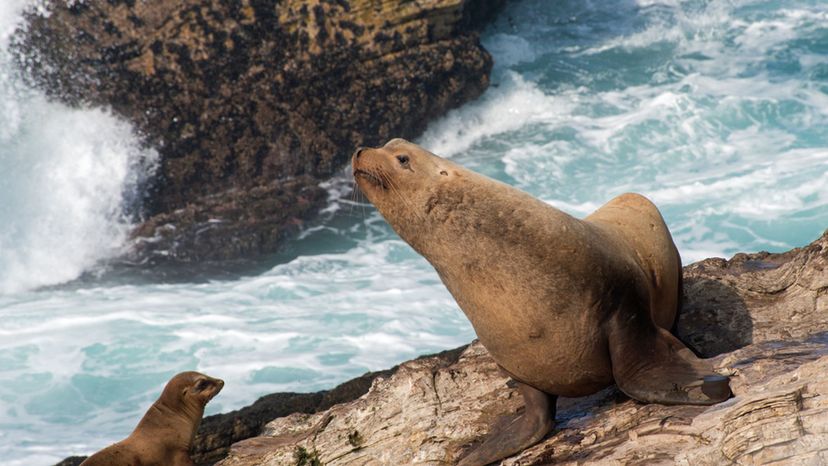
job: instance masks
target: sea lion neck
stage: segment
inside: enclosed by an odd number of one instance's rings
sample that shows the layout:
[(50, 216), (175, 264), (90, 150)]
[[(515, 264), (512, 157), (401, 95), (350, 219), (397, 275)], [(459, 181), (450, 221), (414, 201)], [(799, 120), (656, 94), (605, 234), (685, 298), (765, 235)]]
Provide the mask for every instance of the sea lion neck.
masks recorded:
[(156, 437), (168, 446), (189, 450), (198, 428), (204, 411), (204, 407), (197, 407), (182, 403), (176, 406), (170, 406), (159, 399), (151, 406), (134, 431), (132, 435), (139, 435), (152, 438)]
[[(509, 236), (508, 242), (520, 242), (520, 238), (561, 228), (557, 235), (568, 235), (565, 226), (574, 221), (572, 217), (551, 207), (522, 191), (459, 166), (452, 164), (453, 177), (450, 182), (427, 185), (406, 203), (378, 206), (380, 211), (395, 231), (419, 253), (437, 267), (439, 262), (446, 260), (452, 262), (468, 250), (457, 245), (467, 244), (471, 248), (484, 237), (498, 242)], [(497, 191), (500, 195), (492, 196), (492, 191)]]

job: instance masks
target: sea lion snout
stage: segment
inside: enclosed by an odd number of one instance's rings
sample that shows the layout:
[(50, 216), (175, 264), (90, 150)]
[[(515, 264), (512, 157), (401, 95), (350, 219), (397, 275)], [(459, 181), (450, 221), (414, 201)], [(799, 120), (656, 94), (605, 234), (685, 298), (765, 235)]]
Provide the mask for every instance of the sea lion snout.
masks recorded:
[(360, 166), (364, 161), (368, 152), (375, 149), (361, 146), (356, 149), (352, 155), (351, 160), (352, 169), (356, 173), (361, 167)]
[(222, 379), (213, 378), (209, 378), (210, 382), (212, 382), (214, 389), (216, 393), (220, 392), (223, 388), (225, 383)]
[(223, 380), (219, 379), (213, 379), (214, 383), (214, 385), (210, 393), (209, 392), (209, 397), (208, 401), (211, 400), (222, 391), (223, 388), (225, 383)]
[(194, 389), (197, 394), (205, 400), (205, 403), (208, 402), (217, 395), (223, 388), (225, 384), (223, 380), (203, 375), (197, 379), (194, 384)]
[(387, 189), (388, 175), (387, 170), (383, 165), (383, 157), (376, 157), (377, 153), (383, 150), (381, 148), (360, 147), (353, 153), (351, 161), (352, 169), (352, 173), (357, 183), (361, 188), (365, 187), (365, 182), (375, 187), (381, 188), (382, 190)]
[(217, 395), (223, 388), (225, 384), (225, 383), (223, 380), (219, 379), (215, 379), (216, 383), (216, 389), (215, 391)]

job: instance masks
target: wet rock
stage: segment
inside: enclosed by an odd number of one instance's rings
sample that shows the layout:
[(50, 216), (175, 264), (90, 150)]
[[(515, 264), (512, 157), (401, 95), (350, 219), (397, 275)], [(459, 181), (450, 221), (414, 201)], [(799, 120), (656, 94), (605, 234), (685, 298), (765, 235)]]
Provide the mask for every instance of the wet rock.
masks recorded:
[(430, 119), (480, 95), (487, 86), (492, 60), (479, 43), (476, 31), (506, 0), (438, 0), (407, 2), (352, 0), (272, 1), (164, 0), (149, 2), (126, 0), (87, 0), (80, 2), (49, 2), (48, 14), (30, 13), (26, 27), (16, 35), (16, 56), (27, 77), (53, 97), (75, 105), (105, 105), (135, 124), (138, 130), (161, 154), (160, 166), (145, 200), (145, 221), (136, 231), (136, 259), (175, 261), (222, 260), (273, 251), (315, 213), (327, 198), (319, 182), (332, 176), (359, 145), (376, 145), (394, 137), (416, 137)]
[[(541, 443), (501, 463), (505, 465), (578, 464), (586, 463), (711, 465), (728, 464), (828, 464), (828, 254), (828, 232), (809, 246), (780, 254), (739, 254), (730, 260), (710, 259), (685, 267), (685, 311), (679, 322), (679, 333), (703, 354), (719, 354), (712, 359), (717, 367), (732, 374), (731, 384), (735, 397), (716, 406), (670, 406), (637, 403), (611, 387), (589, 397), (559, 400), (556, 431)], [(369, 391), (360, 398), (313, 414), (302, 411), (268, 422), (261, 435), (233, 444), (223, 466), (297, 464), (297, 458), (313, 458), (327, 465), (358, 464), (452, 464), (487, 434), (494, 422), (507, 422), (520, 413), (523, 403), (481, 345), (474, 342), (453, 362), (438, 358), (423, 358), (402, 364), (395, 372), (375, 379)]]
[[(311, 414), (328, 409), (335, 405), (355, 400), (365, 394), (377, 378), (389, 376), (398, 370), (398, 366), (384, 371), (372, 372), (346, 382), (330, 390), (313, 393), (276, 393), (261, 398), (252, 405), (230, 413), (209, 416), (203, 420), (193, 445), (192, 458), (197, 465), (208, 465), (225, 458), (232, 443), (257, 436), (266, 424), (276, 418), (296, 413)], [(420, 358), (439, 361), (446, 366), (456, 362), (465, 346), (434, 355)]]

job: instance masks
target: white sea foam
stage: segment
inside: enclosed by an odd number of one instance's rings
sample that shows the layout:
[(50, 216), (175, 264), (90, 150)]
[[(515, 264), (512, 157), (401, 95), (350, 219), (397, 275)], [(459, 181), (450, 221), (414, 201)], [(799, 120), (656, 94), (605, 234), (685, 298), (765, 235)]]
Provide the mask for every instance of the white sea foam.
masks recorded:
[(34, 5), (38, 5), (43, 3), (37, 0), (4, 0), (0, 5), (0, 50), (5, 53), (9, 40), (18, 26), (22, 21), (22, 13), (27, 6)]
[(152, 150), (142, 148), (128, 124), (101, 109), (74, 109), (48, 101), (38, 92), (21, 86), (6, 51), (9, 36), (17, 25), (20, 13), (28, 1), (4, 3), (0, 12), (0, 100), (4, 111), (0, 115), (0, 257), (0, 295), (45, 285), (60, 283), (75, 278), (99, 260), (117, 253), (123, 244), (131, 222), (124, 214), (126, 199), (137, 198), (136, 191), (153, 166), (157, 154)]
[(431, 124), (419, 142), (434, 152), (449, 157), (462, 152), (484, 139), (511, 131), (515, 131), (529, 124), (557, 119), (556, 115), (569, 113), (570, 109), (560, 107), (563, 103), (557, 104), (554, 97), (546, 95), (535, 85), (527, 81), (517, 73), (506, 71), (499, 78), (492, 88), (480, 99), (465, 106), (458, 110), (452, 111), (435, 123)]
[(18, 103), (28, 108), (16, 134), (3, 138), (0, 162), (5, 173), (0, 190), (0, 293), (8, 293), (73, 279), (96, 262), (119, 251), (130, 227), (130, 220), (124, 216), (124, 197), (137, 188), (137, 173), (156, 157), (153, 151), (141, 149), (129, 126), (102, 110), (73, 110), (57, 104), (48, 103), (38, 96)]

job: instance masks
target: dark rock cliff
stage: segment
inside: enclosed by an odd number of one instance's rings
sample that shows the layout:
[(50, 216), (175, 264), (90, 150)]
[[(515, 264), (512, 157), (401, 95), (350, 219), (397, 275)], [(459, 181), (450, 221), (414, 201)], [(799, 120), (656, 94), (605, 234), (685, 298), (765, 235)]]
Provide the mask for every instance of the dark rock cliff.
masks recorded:
[(327, 197), (319, 184), (341, 168), (357, 145), (377, 145), (393, 137), (416, 137), (429, 120), (483, 93), (493, 61), (479, 43), (476, 29), (497, 11), (504, 0), (368, 1), (360, 0), (249, 0), (235, 1), (209, 0), (88, 0), (81, 2), (53, 2), (48, 15), (32, 13), (16, 40), (16, 56), (27, 76), (51, 96), (74, 105), (105, 105), (130, 121), (161, 156), (160, 166), (144, 203), (143, 222), (135, 232), (138, 259), (185, 261), (220, 260), (273, 251), (315, 213)]

